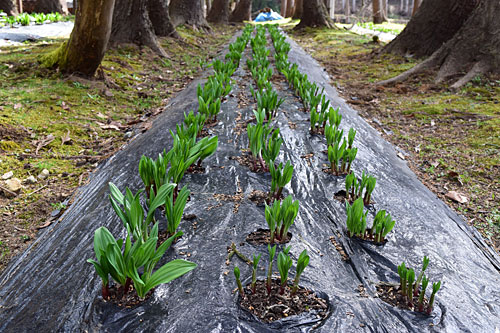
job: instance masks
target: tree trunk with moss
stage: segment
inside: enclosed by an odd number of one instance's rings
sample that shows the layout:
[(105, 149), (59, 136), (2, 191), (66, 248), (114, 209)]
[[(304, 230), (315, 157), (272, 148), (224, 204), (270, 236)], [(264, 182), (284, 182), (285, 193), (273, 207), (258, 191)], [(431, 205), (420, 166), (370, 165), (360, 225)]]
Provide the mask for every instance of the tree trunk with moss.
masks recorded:
[(334, 28), (335, 26), (333, 21), (329, 16), (326, 8), (322, 0), (303, 0), (303, 12), (300, 23), (296, 27), (295, 29), (301, 29), (307, 27), (325, 27)]
[(214, 0), (210, 10), (207, 16), (207, 21), (213, 23), (218, 23), (227, 24), (229, 19), (229, 0)]
[(154, 31), (157, 36), (168, 37), (172, 37), (179, 38), (178, 34), (170, 19), (168, 5), (166, 0), (147, 0), (147, 10), (154, 29)]
[(172, 23), (176, 27), (182, 24), (188, 25), (196, 29), (210, 30), (209, 26), (203, 15), (203, 9), (200, 0), (171, 0), (169, 6), (169, 11)]
[(73, 74), (81, 75), (87, 77), (92, 77), (100, 64), (106, 51), (111, 30), (113, 12), (115, 0), (79, 0), (74, 27), (68, 42), (64, 43), (59, 49), (42, 57), (42, 65), (52, 68), (57, 67), (63, 72)]
[[(478, 6), (474, 9), (471, 15), (454, 36), (434, 52), (428, 59), (409, 70), (391, 79), (378, 83), (385, 85), (405, 80), (414, 75), (426, 70), (438, 67), (436, 78), (438, 83), (449, 78), (459, 76), (461, 77), (449, 87), (455, 89), (459, 88), (472, 79), (477, 76), (491, 72), (500, 73), (500, 19), (500, 1), (496, 0), (484, 0), (479, 2)], [(424, 6), (430, 0), (426, 0), (422, 5), (421, 9), (414, 18), (416, 19), (424, 10)], [(440, 1), (436, 1), (436, 6)]]
[(69, 13), (67, 6), (66, 0), (38, 0), (33, 3), (31, 7), (31, 11), (35, 13), (47, 13), (58, 12), (64, 15), (68, 15)]
[(292, 17), (294, 19), (299, 19), (302, 17), (303, 9), (303, 0), (296, 0), (295, 3), (295, 8), (294, 13)]
[(115, 0), (116, 4), (113, 16), (113, 21), (109, 43), (111, 47), (126, 43), (132, 43), (137, 45), (150, 47), (157, 55), (164, 57), (168, 57), (164, 49), (159, 44), (154, 32), (154, 29), (147, 10), (146, 4), (146, 0)]
[(252, 4), (252, 0), (239, 0), (239, 1), (234, 10), (231, 14), (229, 18), (230, 23), (231, 22), (237, 22), (250, 21), (251, 19)]
[(16, 2), (16, 0), (0, 0), (0, 10), (3, 10), (7, 15), (11, 16), (15, 16), (19, 14)]
[(427, 0), (422, 3), (419, 11), (415, 14), (401, 33), (392, 41), (383, 48), (382, 52), (404, 55), (411, 55), (418, 58), (429, 56), (443, 45), (447, 41), (453, 37), (464, 24), (477, 6), (478, 0), (441, 0), (437, 1)]

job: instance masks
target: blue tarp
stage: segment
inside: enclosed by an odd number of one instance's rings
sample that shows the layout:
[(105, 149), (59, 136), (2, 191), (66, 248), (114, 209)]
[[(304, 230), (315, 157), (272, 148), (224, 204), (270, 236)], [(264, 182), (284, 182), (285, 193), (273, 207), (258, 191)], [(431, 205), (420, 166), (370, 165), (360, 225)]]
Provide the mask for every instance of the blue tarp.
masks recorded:
[(262, 22), (266, 21), (279, 20), (284, 19), (282, 16), (277, 13), (273, 11), (269, 12), (263, 12), (258, 15), (255, 19), (254, 21), (257, 22)]

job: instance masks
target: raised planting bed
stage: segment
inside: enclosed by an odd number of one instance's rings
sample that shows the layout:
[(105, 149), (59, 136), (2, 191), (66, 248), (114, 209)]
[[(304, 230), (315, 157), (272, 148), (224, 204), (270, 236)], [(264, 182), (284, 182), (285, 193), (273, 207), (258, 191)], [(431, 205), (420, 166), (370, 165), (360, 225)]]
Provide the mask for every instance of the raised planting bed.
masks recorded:
[[(316, 317), (317, 311), (308, 311), (271, 322), (252, 313), (250, 305), (241, 304), (233, 267), (238, 266), (245, 289), (254, 270), (252, 259), (255, 254), (263, 256), (257, 266), (259, 281), (266, 276), (268, 245), (249, 245), (244, 239), (258, 228), (266, 228), (265, 206), (258, 206), (249, 199), (253, 191), (270, 192), (271, 175), (254, 172), (234, 159), (248, 149), (247, 124), (256, 124), (253, 111), (257, 106), (249, 88), (254, 82), (245, 65), (251, 51), (247, 48), (239, 67), (233, 75), (232, 92), (222, 101), (216, 123), (207, 130), (218, 137), (218, 149), (203, 161), (205, 173), (184, 174), (179, 189), (186, 184), (191, 192), (178, 228), (185, 233), (168, 250), (159, 265), (174, 259), (184, 259), (199, 265), (190, 272), (166, 284), (158, 285), (149, 299), (131, 308), (123, 308), (101, 297), (102, 282), (86, 259), (94, 257), (93, 241), (94, 231), (104, 225), (116, 237), (125, 237), (124, 228), (109, 203), (108, 183), (112, 182), (120, 189), (131, 188), (134, 193), (145, 186), (137, 170), (142, 154), (155, 159), (165, 149), (172, 149), (173, 139), (169, 132), (184, 120), (184, 113), (198, 108), (197, 86), (203, 79), (197, 80), (174, 98), (149, 131), (137, 138), (99, 168), (61, 219), (46, 230), (28, 250), (5, 270), (0, 278), (0, 331), (67, 331), (254, 332), (297, 332), (301, 331), (336, 332), (382, 331), (395, 332), (451, 331), (494, 332), (500, 325), (499, 258), (466, 223), (428, 190), (397, 156), (394, 148), (338, 98), (323, 70), (304, 51), (291, 42), (290, 60), (325, 92), (332, 106), (342, 114), (341, 126), (346, 134), (353, 127), (356, 131), (354, 145), (359, 150), (351, 168), (359, 177), (364, 170), (378, 179), (370, 201), (375, 211), (387, 210), (396, 222), (383, 247), (349, 238), (347, 234), (345, 204), (334, 198), (334, 194), (345, 188), (345, 178), (322, 172), (324, 164), (329, 167), (324, 136), (310, 133), (310, 115), (285, 80), (273, 80), (273, 88), (284, 101), (270, 122), (279, 132), (282, 142), (276, 164), (290, 162), (293, 167), (293, 177), (283, 190), (284, 198), (291, 196), (300, 203), (298, 213), (289, 231), (294, 235), (287, 244), (276, 244), (278, 253), (290, 246), (289, 255), (292, 263), (284, 294), (292, 287), (300, 255), (306, 249), (310, 260), (300, 276), (299, 290), (309, 290), (306, 295), (316, 295), (327, 304), (327, 316)], [(419, 267), (423, 253), (432, 261), (426, 272), (435, 281), (443, 281), (431, 313), (427, 315), (386, 303), (377, 296), (377, 283), (399, 283), (398, 266), (404, 261), (408, 267)], [(272, 276), (279, 277), (276, 260)], [(276, 64), (271, 52), (269, 57), (272, 67)], [(265, 304), (260, 309), (281, 307)], [(159, 223), (165, 227), (167, 222), (162, 218)], [(274, 68), (273, 77), (281, 75)]]

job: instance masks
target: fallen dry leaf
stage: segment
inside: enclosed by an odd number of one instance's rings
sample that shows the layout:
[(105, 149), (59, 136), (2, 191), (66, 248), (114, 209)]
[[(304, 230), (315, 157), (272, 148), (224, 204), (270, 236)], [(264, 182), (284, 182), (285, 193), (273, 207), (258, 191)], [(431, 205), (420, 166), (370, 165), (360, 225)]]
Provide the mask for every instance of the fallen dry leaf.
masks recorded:
[(152, 127), (152, 122), (151, 122), (147, 121), (149, 122), (145, 122), (141, 125), (141, 129), (143, 133), (144, 132), (148, 130)]
[(405, 156), (401, 153), (399, 152), (397, 155), (400, 159), (405, 160)]
[(21, 103), (17, 103), (15, 104), (14, 105), (14, 110), (16, 110), (22, 108), (22, 104)]
[(35, 156), (36, 155), (38, 155), (39, 150), (44, 147), (51, 143), (55, 138), (56, 137), (52, 134), (50, 134), (44, 138), (32, 142), (32, 144), (36, 146)]
[(72, 140), (70, 136), (70, 130), (68, 129), (66, 134), (61, 137), (62, 145), (67, 144), (71, 144), (71, 140)]
[(455, 191), (449, 191), (445, 196), (450, 199), (456, 202), (460, 203), (464, 203), (468, 202), (468, 198), (464, 195)]
[(63, 101), (62, 100), (61, 105), (62, 109), (68, 111), (66, 110), (70, 110), (70, 107)]

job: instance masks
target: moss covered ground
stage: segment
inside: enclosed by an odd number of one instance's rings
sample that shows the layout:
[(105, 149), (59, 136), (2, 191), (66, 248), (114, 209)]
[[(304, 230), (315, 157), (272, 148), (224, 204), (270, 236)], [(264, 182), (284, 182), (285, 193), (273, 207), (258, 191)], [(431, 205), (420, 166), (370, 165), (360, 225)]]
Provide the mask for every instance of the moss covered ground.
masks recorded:
[[(434, 81), (435, 72), (429, 71), (400, 84), (388, 87), (376, 86), (376, 82), (390, 78), (411, 68), (421, 60), (412, 58), (378, 53), (382, 44), (374, 43), (370, 37), (356, 35), (345, 30), (312, 29), (299, 32), (288, 30), (292, 37), (324, 66), (341, 95), (390, 141), (404, 151), (403, 157), (426, 185), (460, 214), (464, 215), (467, 221), (478, 229), (496, 249), (500, 249), (500, 76), (477, 77), (459, 91), (451, 91), (448, 87), (449, 81), (438, 85)], [(449, 198), (453, 190), (466, 198), (467, 202), (461, 203)]]
[[(42, 68), (39, 63), (40, 57), (57, 48), (65, 40), (47, 40), (16, 46), (0, 48), (0, 144), (0, 176), (10, 171), (14, 173), (13, 177), (23, 180), (31, 176), (37, 177), (45, 168), (50, 172), (49, 177), (34, 184), (24, 184), (18, 195), (12, 198), (0, 192), (0, 272), (14, 255), (20, 253), (36, 236), (37, 231), (53, 222), (71, 202), (72, 195), (78, 186), (84, 184), (86, 179), (99, 163), (110, 156), (135, 135), (149, 129), (152, 121), (173, 94), (183, 89), (194, 77), (198, 75), (231, 38), (237, 28), (232, 26), (214, 27), (210, 34), (179, 27), (178, 31), (182, 39), (165, 38), (160, 41), (170, 57), (160, 59), (148, 49), (141, 49), (133, 45), (125, 45), (107, 52), (94, 80), (86, 80), (72, 76), (64, 76), (56, 71)], [(5, 183), (0, 180), (0, 186), (6, 188)]]

